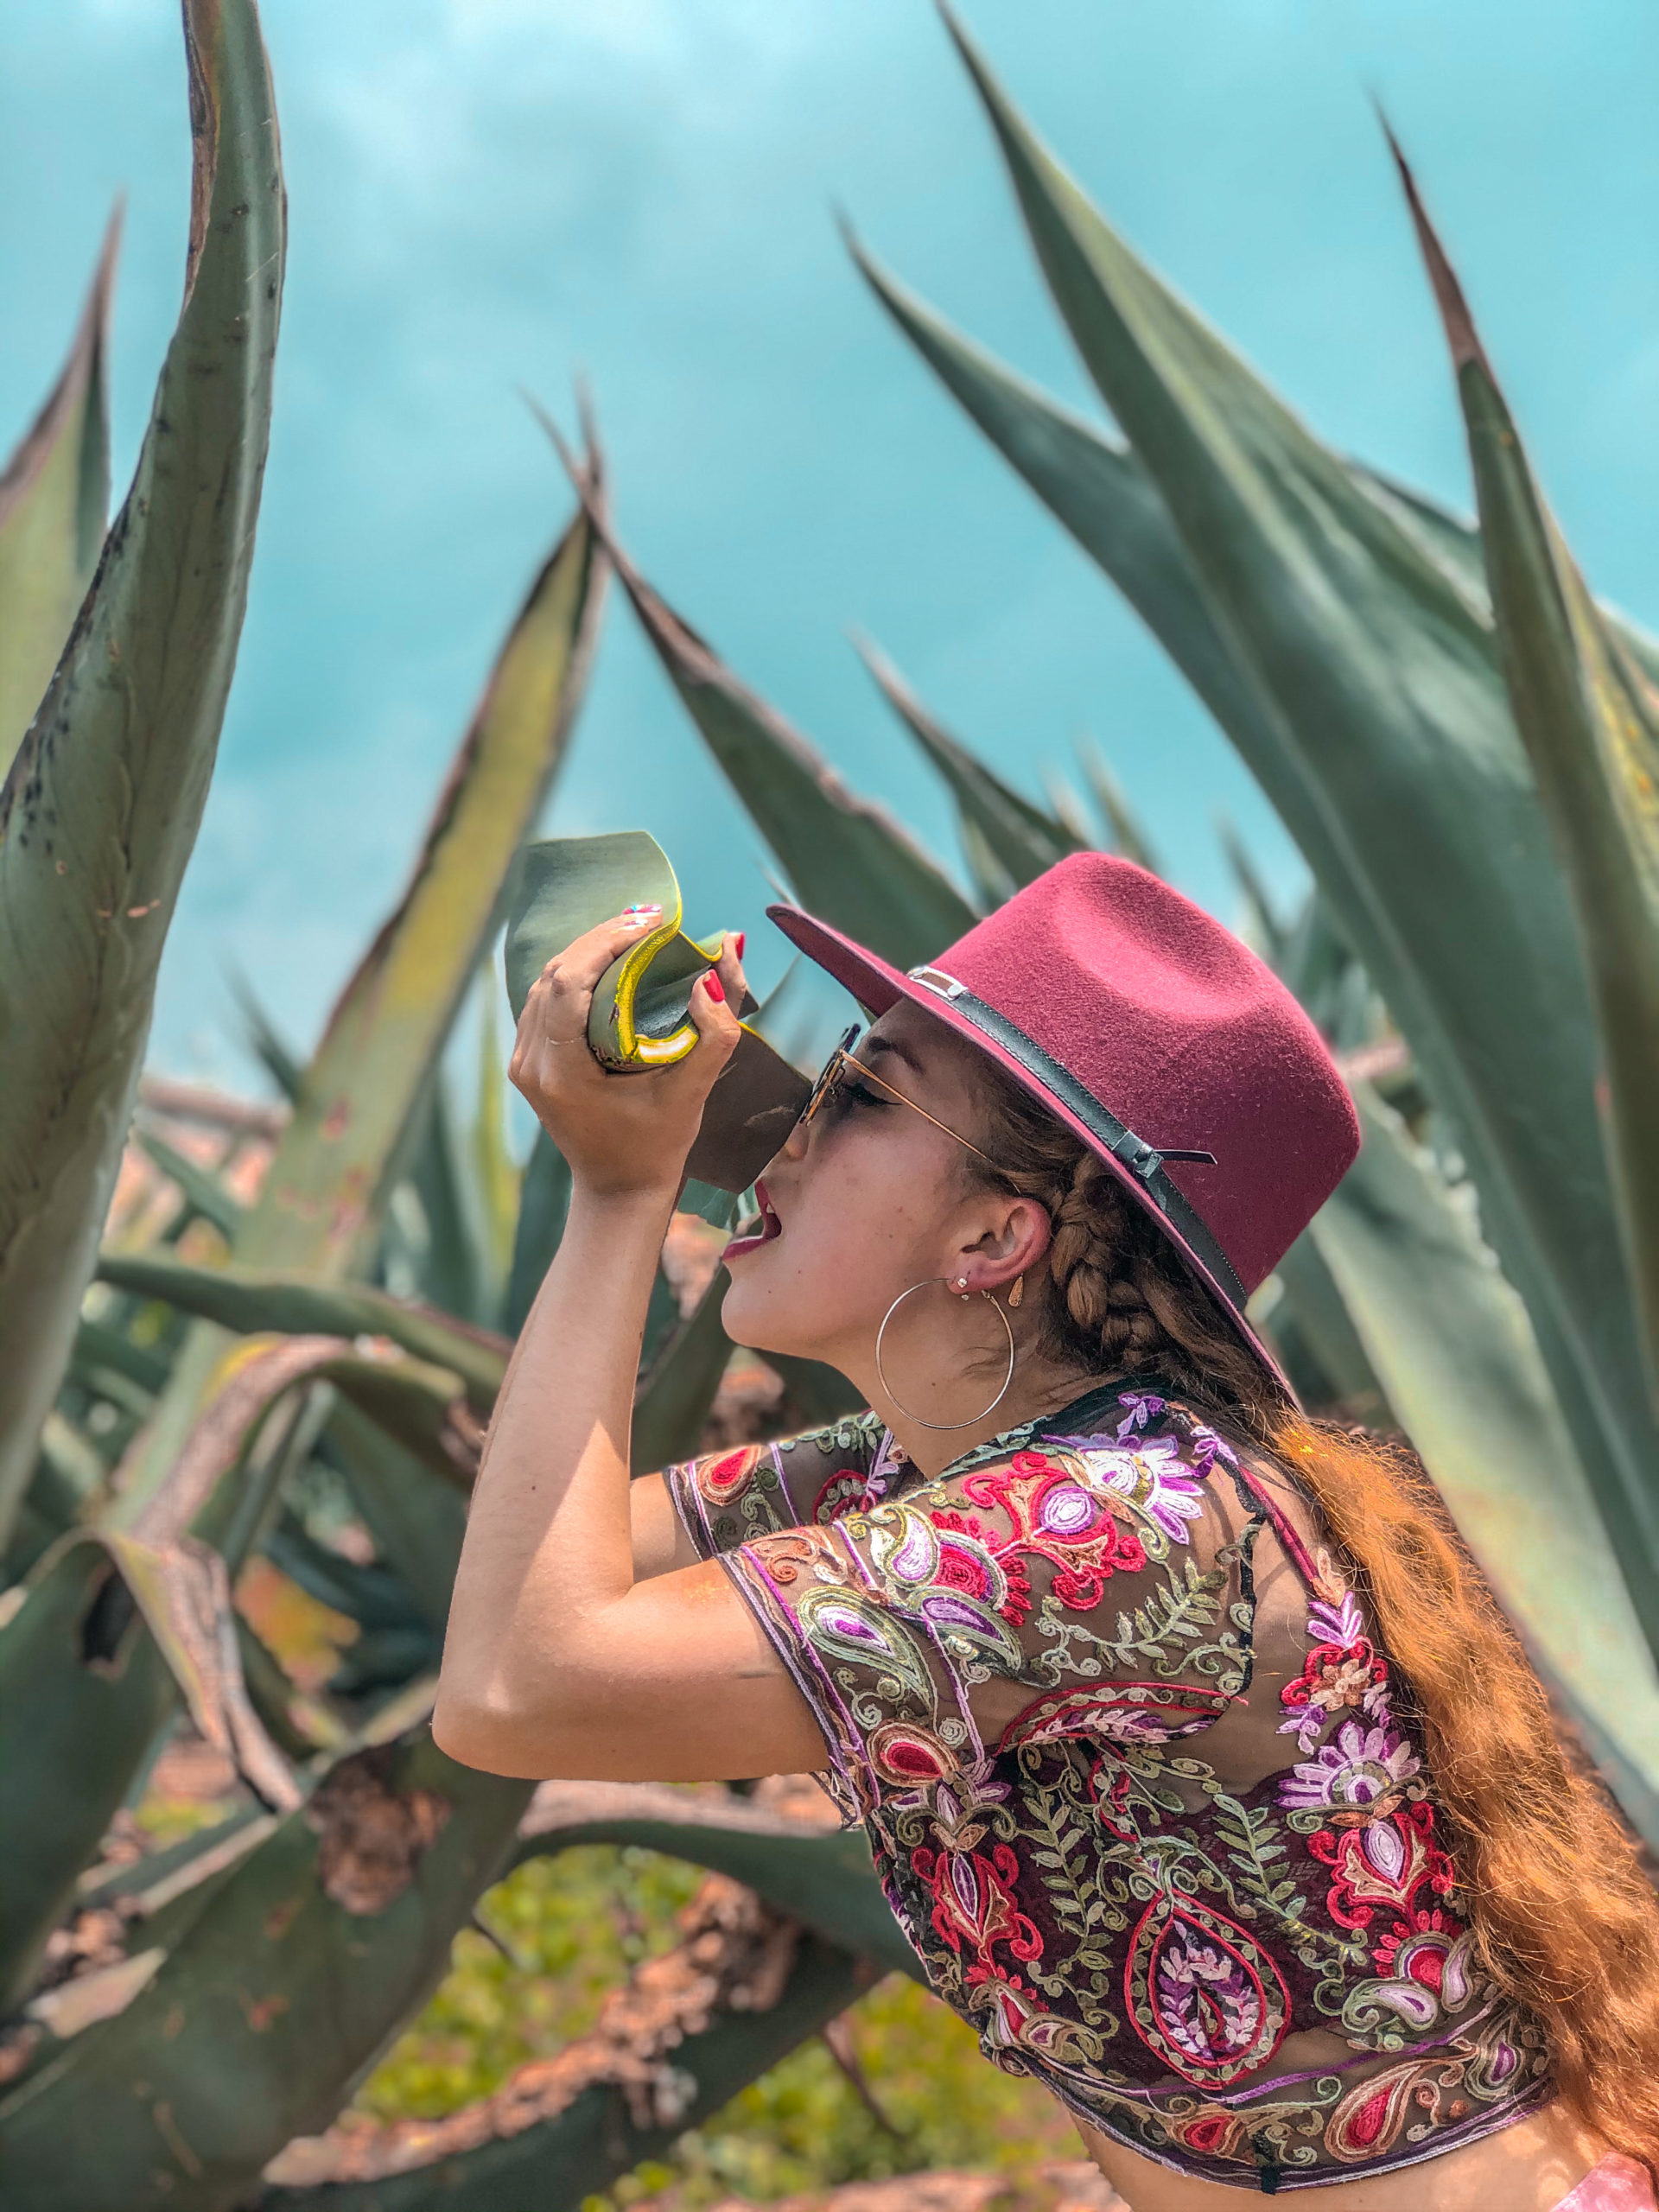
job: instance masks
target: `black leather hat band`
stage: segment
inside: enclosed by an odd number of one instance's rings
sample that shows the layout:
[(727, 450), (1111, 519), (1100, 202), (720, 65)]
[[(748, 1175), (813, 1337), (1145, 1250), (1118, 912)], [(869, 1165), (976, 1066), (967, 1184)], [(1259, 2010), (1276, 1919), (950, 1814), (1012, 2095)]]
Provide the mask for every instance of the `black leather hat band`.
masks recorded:
[(1215, 1164), (1214, 1155), (1206, 1152), (1160, 1151), (1111, 1114), (1071, 1073), (1010, 1020), (940, 969), (925, 966), (909, 970), (909, 979), (934, 993), (1023, 1067), (1059, 1103), (1065, 1107), (1138, 1182), (1242, 1317), (1249, 1294), (1219, 1243), (1192, 1205), (1163, 1171), (1166, 1158)]

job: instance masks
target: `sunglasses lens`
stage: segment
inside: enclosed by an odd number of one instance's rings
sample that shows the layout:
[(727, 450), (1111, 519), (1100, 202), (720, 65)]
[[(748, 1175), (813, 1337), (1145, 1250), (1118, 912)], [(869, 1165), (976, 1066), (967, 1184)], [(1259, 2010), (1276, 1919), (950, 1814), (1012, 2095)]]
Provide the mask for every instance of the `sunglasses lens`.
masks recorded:
[(845, 1058), (860, 1034), (860, 1025), (855, 1024), (845, 1033), (825, 1063), (816, 1081), (802, 1111), (798, 1126), (804, 1126), (810, 1122), (838, 1085)]

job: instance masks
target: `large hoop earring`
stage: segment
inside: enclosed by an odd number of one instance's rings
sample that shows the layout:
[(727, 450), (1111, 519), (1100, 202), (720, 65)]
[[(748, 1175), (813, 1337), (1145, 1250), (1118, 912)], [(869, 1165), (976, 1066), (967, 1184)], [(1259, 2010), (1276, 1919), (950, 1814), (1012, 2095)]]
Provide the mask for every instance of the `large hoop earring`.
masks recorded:
[(888, 1308), (879, 1328), (875, 1348), (875, 1361), (878, 1375), (891, 1403), (905, 1418), (930, 1431), (950, 1431), (973, 1426), (984, 1420), (1001, 1402), (1013, 1382), (1017, 1357), (1014, 1336), (1007, 1315), (988, 1290), (980, 1293), (1001, 1319), (1007, 1337), (1008, 1351), (1007, 1370), (1001, 1388), (986, 1408), (961, 1423), (937, 1423), (916, 1415), (898, 1399), (886, 1375), (881, 1358), (883, 1338), (895, 1310), (910, 1296), (935, 1281), (946, 1284), (946, 1278), (936, 1278), (914, 1285), (899, 1294)]

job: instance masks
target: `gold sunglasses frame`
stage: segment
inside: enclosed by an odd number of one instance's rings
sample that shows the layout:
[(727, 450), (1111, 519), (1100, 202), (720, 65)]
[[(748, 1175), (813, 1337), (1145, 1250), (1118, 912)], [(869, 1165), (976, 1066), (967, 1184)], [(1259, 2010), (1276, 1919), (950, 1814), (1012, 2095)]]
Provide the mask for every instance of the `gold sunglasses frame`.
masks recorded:
[(995, 1169), (995, 1163), (978, 1147), (889, 1083), (866, 1063), (855, 1058), (852, 1047), (861, 1034), (861, 1024), (852, 1025), (826, 1061), (801, 1112), (796, 1127), (804, 1130), (841, 1086), (849, 1069), (855, 1070), (859, 1079), (873, 1083), (899, 1103), (905, 1105)]

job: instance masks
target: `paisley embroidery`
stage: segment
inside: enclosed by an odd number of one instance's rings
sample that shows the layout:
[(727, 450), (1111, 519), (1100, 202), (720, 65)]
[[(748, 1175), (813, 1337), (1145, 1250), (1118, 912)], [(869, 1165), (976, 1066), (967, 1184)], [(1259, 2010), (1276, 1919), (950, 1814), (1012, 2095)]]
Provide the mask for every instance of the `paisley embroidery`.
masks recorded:
[(988, 1853), (920, 1848), (912, 1855), (912, 1867), (933, 1894), (932, 1926), (953, 1952), (969, 1954), (966, 1983), (995, 1978), (993, 1949), (1005, 1947), (1012, 1960), (1028, 1961), (1039, 1956), (1045, 1946), (1034, 1923), (1019, 1910), (1012, 1892), (1020, 1871), (1015, 1853), (1007, 1843), (999, 1843)]
[(916, 1648), (880, 1606), (858, 1592), (821, 1585), (802, 1593), (796, 1608), (804, 1628), (823, 1655), (875, 1670), (880, 1681), (893, 1684), (891, 1694), (907, 1693), (921, 1702), (931, 1697), (931, 1681)]
[(1154, 1899), (1135, 1931), (1124, 1971), (1126, 2001), (1137, 2033), (1185, 2080), (1207, 2086), (1226, 2086), (1265, 2065), (1285, 2037), (1289, 1994), (1273, 1961), (1243, 1928), (1193, 1898), (1167, 1895)]
[[(1322, 1831), (1309, 1837), (1307, 1846), (1312, 1855), (1333, 1870), (1334, 1877), (1327, 1892), (1327, 1908), (1342, 1927), (1369, 1929), (1380, 1911), (1395, 1916), (1409, 1912), (1425, 1883), (1436, 1897), (1449, 1895), (1455, 1879), (1451, 1858), (1433, 1843), (1433, 1815), (1428, 1804), (1420, 1803), (1395, 1810), (1387, 1817), (1337, 1833)], [(1397, 1929), (1389, 1939), (1390, 1948), (1400, 1940)], [(1378, 1965), (1388, 1962), (1379, 1952)]]
[(827, 1525), (849, 1511), (866, 1510), (869, 1502), (868, 1483), (865, 1476), (856, 1469), (846, 1469), (831, 1475), (819, 1488), (812, 1502), (810, 1518), (816, 1525)]
[[(938, 1993), (976, 2026), (994, 2063), (1046, 2081), (1081, 2118), (1179, 2171), (1266, 2190), (1388, 2171), (1457, 2146), (1534, 2108), (1551, 2094), (1544, 2031), (1528, 2012), (1500, 1999), (1478, 1966), (1418, 1739), (1394, 1708), (1388, 1663), (1334, 1555), (1306, 1544), (1229, 1441), (1151, 1389), (1099, 1392), (1058, 1416), (976, 1448), (936, 1480), (920, 1478), (868, 1415), (809, 1439), (724, 1454), (668, 1478), (701, 1549), (721, 1555), (820, 1718), (836, 1764), (824, 1780), (849, 1819), (864, 1823), (884, 1891)], [(1252, 1693), (1256, 1534), (1270, 1523), (1306, 1592), (1306, 1644), (1292, 1651), (1275, 1618), (1271, 1662), (1274, 1703), (1210, 1762), (1203, 1738)], [(1348, 2052), (1320, 2071), (1272, 2069), (1287, 2037), (1312, 2033)]]
[(762, 1446), (749, 1446), (700, 1465), (697, 1474), (698, 1487), (711, 1506), (717, 1508), (731, 1503), (746, 1487), (754, 1470), (766, 1455)]

